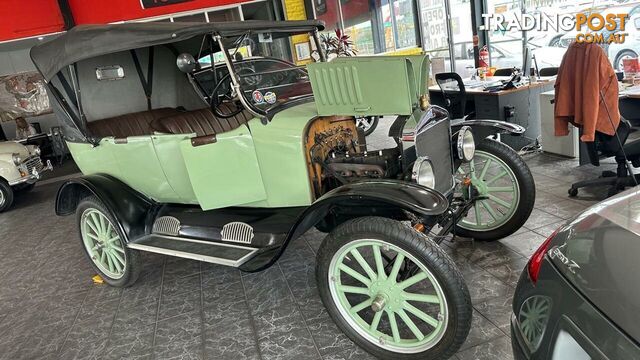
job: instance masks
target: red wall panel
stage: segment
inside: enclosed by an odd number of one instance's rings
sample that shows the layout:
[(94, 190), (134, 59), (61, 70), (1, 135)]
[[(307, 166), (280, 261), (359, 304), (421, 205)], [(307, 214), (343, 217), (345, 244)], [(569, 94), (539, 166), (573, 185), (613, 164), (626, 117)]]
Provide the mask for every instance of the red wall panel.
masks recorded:
[(58, 6), (57, 0), (0, 0), (0, 41), (10, 40), (34, 36), (61, 31), (64, 29), (64, 22)]
[(94, 24), (107, 23), (158, 16), (179, 12), (201, 9), (243, 2), (236, 0), (196, 0), (146, 9), (143, 9), (140, 0), (68, 0), (77, 24)]

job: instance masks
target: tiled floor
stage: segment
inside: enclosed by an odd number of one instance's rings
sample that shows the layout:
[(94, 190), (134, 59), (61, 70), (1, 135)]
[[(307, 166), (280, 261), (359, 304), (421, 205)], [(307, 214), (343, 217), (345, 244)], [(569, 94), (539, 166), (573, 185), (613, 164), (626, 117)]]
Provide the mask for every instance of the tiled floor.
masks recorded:
[[(36, 187), (32, 193), (18, 196), (14, 209), (0, 216), (0, 359), (70, 359), (74, 358), (189, 359), (353, 359), (370, 358), (337, 329), (321, 305), (314, 279), (314, 254), (324, 236), (313, 230), (291, 245), (282, 259), (267, 271), (255, 274), (242, 274), (235, 269), (149, 254), (144, 255), (144, 269), (139, 281), (132, 287), (122, 290), (92, 283), (93, 273), (82, 251), (73, 217), (57, 218), (53, 212), (54, 195), (59, 184), (52, 183)], [(456, 356), (460, 359), (511, 359), (511, 352), (508, 326), (511, 298), (518, 277), (532, 251), (561, 223), (600, 198), (602, 194), (568, 199), (566, 192), (571, 181), (596, 176), (598, 169), (576, 168), (576, 162), (543, 155), (526, 156), (537, 184), (536, 208), (526, 225), (514, 235), (495, 243), (476, 243), (462, 239), (444, 243), (444, 247), (459, 266), (468, 282), (474, 306), (473, 326), (467, 340)]]

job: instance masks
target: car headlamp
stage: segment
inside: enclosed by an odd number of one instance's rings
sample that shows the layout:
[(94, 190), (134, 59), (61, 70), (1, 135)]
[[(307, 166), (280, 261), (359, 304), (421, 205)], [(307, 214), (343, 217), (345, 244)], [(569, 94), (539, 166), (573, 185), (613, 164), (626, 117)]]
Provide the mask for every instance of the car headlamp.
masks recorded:
[(12, 159), (15, 165), (17, 166), (21, 164), (22, 162), (22, 158), (21, 160), (20, 154), (16, 153), (13, 153), (12, 155)]
[(433, 189), (435, 188), (435, 175), (432, 163), (428, 158), (424, 157), (420, 157), (415, 161), (412, 172), (412, 179), (417, 183), (422, 186)]
[(37, 156), (40, 156), (41, 154), (41, 150), (38, 146), (34, 146), (33, 150), (33, 154)]
[(459, 159), (465, 162), (469, 162), (473, 159), (475, 152), (475, 142), (471, 128), (467, 126), (462, 126), (458, 133), (457, 140), (457, 150)]

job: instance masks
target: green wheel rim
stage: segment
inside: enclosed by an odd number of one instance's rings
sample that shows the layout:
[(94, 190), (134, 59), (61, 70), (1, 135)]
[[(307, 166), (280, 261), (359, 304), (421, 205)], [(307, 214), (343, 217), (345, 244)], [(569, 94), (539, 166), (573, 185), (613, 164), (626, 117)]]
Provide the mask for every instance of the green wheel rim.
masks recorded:
[(89, 208), (82, 213), (80, 226), (82, 239), (86, 250), (93, 262), (99, 269), (103, 273), (110, 278), (115, 279), (119, 279), (124, 275), (126, 267), (126, 255), (120, 238), (111, 221), (100, 211), (94, 208)]
[[(447, 327), (448, 315), (447, 303), (441, 286), (427, 267), (410, 254), (399, 247), (381, 240), (369, 239), (361, 239), (349, 243), (340, 248), (333, 257), (329, 267), (329, 286), (332, 299), (343, 318), (357, 333), (372, 343), (386, 350), (399, 353), (417, 353), (425, 351), (436, 345), (444, 335)], [(403, 279), (400, 271), (410, 264), (415, 270)]]
[(462, 228), (475, 231), (489, 231), (497, 229), (506, 223), (514, 216), (520, 202), (520, 188), (515, 173), (505, 162), (493, 154), (483, 151), (476, 151), (474, 158), (470, 163), (462, 164), (458, 170), (458, 178), (470, 177), (471, 182), (478, 192), (484, 199), (476, 201), (466, 217), (457, 224)]

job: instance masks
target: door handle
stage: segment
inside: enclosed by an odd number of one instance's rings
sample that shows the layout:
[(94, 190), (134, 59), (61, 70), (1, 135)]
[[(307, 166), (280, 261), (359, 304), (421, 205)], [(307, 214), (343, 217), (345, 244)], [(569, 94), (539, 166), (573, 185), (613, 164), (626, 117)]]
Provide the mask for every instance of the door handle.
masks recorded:
[(369, 107), (360, 107), (354, 108), (354, 111), (359, 112), (365, 112), (371, 110), (371, 106), (367, 106)]

